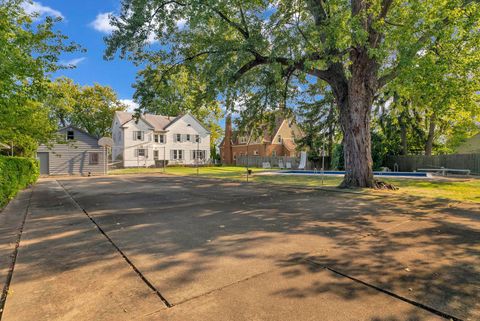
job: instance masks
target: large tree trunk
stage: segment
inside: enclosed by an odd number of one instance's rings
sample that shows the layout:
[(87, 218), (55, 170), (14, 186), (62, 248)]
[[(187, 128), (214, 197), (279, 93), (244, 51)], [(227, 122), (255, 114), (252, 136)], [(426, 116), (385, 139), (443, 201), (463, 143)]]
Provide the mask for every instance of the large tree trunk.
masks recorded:
[(371, 155), (371, 135), (370, 131), (371, 111), (377, 84), (376, 72), (377, 67), (368, 56), (367, 51), (362, 48), (358, 48), (350, 54), (353, 63), (351, 64), (351, 77), (348, 81), (346, 96), (337, 98), (340, 110), (340, 122), (343, 132), (345, 168), (346, 173), (343, 181), (340, 186), (346, 188), (359, 187), (376, 188), (372, 167), (373, 163)]
[(354, 101), (351, 101), (340, 108), (340, 121), (343, 133), (345, 171), (346, 171), (344, 179), (340, 186), (345, 188), (358, 187), (375, 187), (372, 168), (370, 124), (370, 113), (371, 107), (364, 97), (355, 97)]
[(433, 114), (432, 115), (430, 118), (429, 128), (427, 138), (425, 144), (425, 155), (430, 156), (432, 155), (433, 145), (435, 131), (436, 123), (436, 116), (437, 115)]

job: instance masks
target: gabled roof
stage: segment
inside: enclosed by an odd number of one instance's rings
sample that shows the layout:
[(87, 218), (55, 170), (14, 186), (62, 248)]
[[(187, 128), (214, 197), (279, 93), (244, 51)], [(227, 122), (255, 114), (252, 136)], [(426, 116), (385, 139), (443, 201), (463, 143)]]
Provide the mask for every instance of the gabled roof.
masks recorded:
[[(144, 114), (139, 117), (154, 129), (154, 130), (158, 131), (162, 131), (166, 129), (176, 118), (171, 117), (167, 116), (150, 114)], [(121, 111), (117, 111), (116, 114), (119, 119), (122, 126), (134, 119), (134, 113)]]
[[(262, 143), (271, 143), (277, 134), (281, 127), (284, 122), (284, 121), (288, 121), (286, 118), (282, 117), (276, 117), (275, 120), (274, 127), (273, 125), (273, 130), (270, 130), (270, 124), (267, 123), (263, 125), (260, 126), (263, 127), (263, 133), (260, 138), (262, 139)], [(240, 131), (238, 130), (234, 130), (232, 134), (232, 144), (234, 145), (241, 144), (239, 143)], [(221, 143), (222, 144), (223, 143), (223, 139)]]
[(91, 137), (95, 139), (99, 139), (96, 136), (91, 134), (84, 130), (74, 126), (64, 126), (66, 127), (59, 128), (57, 131), (57, 133), (63, 130), (69, 129), (73, 129), (86, 135)]
[(179, 115), (170, 122), (165, 128), (165, 130), (166, 130), (179, 120), (185, 116), (189, 116), (203, 128), (206, 132), (210, 134), (210, 131), (206, 128), (204, 124), (197, 119), (196, 117), (189, 113), (185, 114), (181, 114)]

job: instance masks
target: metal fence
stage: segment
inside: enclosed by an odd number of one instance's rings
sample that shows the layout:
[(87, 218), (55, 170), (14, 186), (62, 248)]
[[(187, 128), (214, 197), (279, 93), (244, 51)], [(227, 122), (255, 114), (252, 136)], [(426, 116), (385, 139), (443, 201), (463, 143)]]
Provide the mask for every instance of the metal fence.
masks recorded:
[(442, 168), (440, 167), (455, 169), (469, 169), (472, 174), (480, 175), (480, 154), (453, 154), (449, 155), (439, 155), (431, 156), (419, 155), (397, 156), (391, 156), (387, 157), (386, 164), (393, 171), (396, 163), (399, 171), (415, 171), (420, 168)]
[(281, 157), (283, 156), (276, 157), (272, 157), (250, 156), (237, 156), (236, 163), (237, 166), (247, 166), (247, 161), (249, 167), (262, 167), (262, 163), (269, 162), (271, 167), (279, 167), (279, 161), (283, 162), (283, 167), (288, 162), (292, 163), (292, 168), (298, 168), (300, 158), (296, 157)]
[[(269, 162), (272, 168), (279, 167), (279, 162), (283, 162), (283, 166), (285, 167), (287, 162), (290, 162), (292, 166), (292, 169), (297, 169), (299, 165), (300, 161), (300, 157), (292, 157), (282, 156), (272, 157), (250, 156), (238, 156), (236, 160), (236, 166), (247, 166), (247, 160), (249, 167), (257, 167), (261, 168), (264, 162)], [(321, 169), (321, 161), (317, 162), (314, 162), (307, 160), (306, 169), (315, 169), (313, 168)], [(325, 169), (329, 169), (330, 158), (325, 156)]]

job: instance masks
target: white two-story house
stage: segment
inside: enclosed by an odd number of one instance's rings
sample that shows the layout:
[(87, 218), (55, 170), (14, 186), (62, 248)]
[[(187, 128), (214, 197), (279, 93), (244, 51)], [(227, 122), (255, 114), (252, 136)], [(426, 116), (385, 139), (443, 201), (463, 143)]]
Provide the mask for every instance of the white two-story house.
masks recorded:
[(180, 164), (191, 165), (208, 163), (210, 156), (210, 133), (196, 118), (189, 114), (181, 115), (177, 117), (171, 117), (149, 114), (142, 114), (139, 119), (134, 118), (134, 113), (116, 111), (112, 125), (112, 136), (114, 143), (112, 150), (112, 157), (115, 162), (120, 162), (125, 167), (150, 167), (160, 163), (173, 164)]

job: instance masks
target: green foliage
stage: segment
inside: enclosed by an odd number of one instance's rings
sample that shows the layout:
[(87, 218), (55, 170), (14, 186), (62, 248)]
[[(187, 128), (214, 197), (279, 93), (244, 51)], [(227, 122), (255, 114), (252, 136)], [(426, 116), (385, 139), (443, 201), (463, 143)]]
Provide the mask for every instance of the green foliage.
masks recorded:
[(344, 160), (344, 153), (343, 144), (337, 144), (334, 146), (331, 164), (332, 169), (343, 170), (345, 169)]
[[(206, 92), (206, 80), (197, 73), (191, 71), (181, 66), (165, 66), (160, 64), (150, 63), (144, 70), (140, 71), (135, 85), (136, 91), (133, 97), (139, 102), (140, 108), (139, 112), (142, 110), (148, 112), (168, 116), (176, 116), (180, 114), (191, 113), (209, 129), (210, 133), (210, 142), (213, 150), (215, 144), (222, 134), (222, 130), (218, 123), (222, 113), (217, 97), (210, 92)], [(165, 69), (170, 69), (171, 72), (167, 73)]]
[(19, 157), (8, 157), (0, 156), (0, 207), (2, 207), (11, 199), (15, 196), (18, 191), (36, 182), (39, 176), (39, 165), (36, 159)]
[(389, 154), (388, 143), (387, 138), (381, 134), (379, 133), (373, 132), (372, 135), (372, 149), (371, 154), (372, 152), (373, 169), (375, 170), (379, 170), (383, 165), (387, 155)]
[(15, 0), (0, 1), (0, 125), (0, 142), (14, 146), (14, 153), (24, 155), (32, 155), (37, 143), (47, 141), (53, 133), (56, 127), (49, 117), (48, 109), (43, 103), (45, 96), (48, 92), (48, 75), (62, 67), (58, 63), (60, 53), (78, 50), (77, 44), (65, 43), (67, 37), (53, 30), (54, 25), (59, 20), (48, 17), (42, 22), (33, 22), (33, 18), (25, 13), (22, 6), (23, 1)]
[(74, 83), (71, 79), (65, 78), (59, 78), (50, 84), (50, 90), (47, 102), (50, 110), (50, 116), (54, 121), (64, 127), (68, 125), (72, 125), (82, 129), (97, 137), (110, 136), (111, 124), (115, 111), (125, 110), (126, 106), (119, 101), (115, 92), (111, 87), (95, 84), (92, 86), (80, 86)]
[[(162, 76), (176, 71), (176, 65), (188, 69), (188, 74), (197, 75), (205, 85), (203, 92), (208, 97), (220, 96), (225, 99), (225, 105), (232, 110), (240, 110), (242, 117), (264, 117), (264, 113), (277, 109), (288, 109), (300, 94), (297, 87), (318, 81), (326, 82), (331, 88), (340, 111), (345, 140), (349, 141), (347, 153), (360, 157), (359, 161), (345, 165), (361, 167), (349, 172), (360, 176), (347, 179), (347, 185), (371, 186), (373, 178), (369, 170), (368, 131), (370, 118), (363, 115), (370, 113), (375, 97), (398, 77), (397, 85), (400, 95), (412, 98), (426, 94), (417, 104), (435, 106), (439, 117), (445, 114), (451, 117), (452, 98), (464, 94), (471, 95), (474, 84), (468, 83), (471, 78), (478, 78), (476, 72), (480, 56), (478, 46), (480, 42), (480, 2), (467, 0), (414, 0), (401, 2), (388, 0), (272, 1), (247, 0), (238, 2), (223, 0), (194, 0), (165, 2), (157, 0), (123, 0), (121, 14), (111, 20), (116, 29), (107, 40), (106, 58), (113, 58), (117, 53), (138, 63), (152, 63)], [(352, 141), (359, 126), (365, 126), (362, 139), (362, 146), (355, 146)], [(154, 50), (148, 44), (153, 35), (160, 43)], [(432, 107), (425, 114), (430, 117)], [(457, 73), (455, 67), (462, 67)]]
[(312, 160), (315, 159), (320, 159), (320, 150), (325, 147), (326, 154), (331, 157), (333, 153), (334, 144), (339, 140), (339, 133), (338, 110), (335, 105), (333, 93), (329, 90), (325, 89), (318, 90), (317, 86), (310, 86), (311, 94), (318, 93), (322, 93), (322, 98), (311, 102), (304, 102), (300, 103), (297, 109), (300, 121), (300, 127), (304, 135), (297, 143), (300, 149), (307, 149)]

